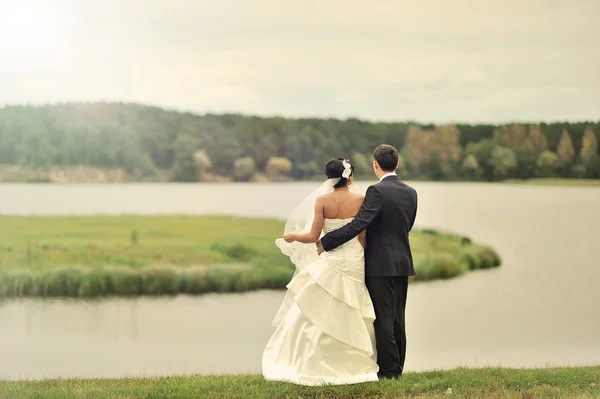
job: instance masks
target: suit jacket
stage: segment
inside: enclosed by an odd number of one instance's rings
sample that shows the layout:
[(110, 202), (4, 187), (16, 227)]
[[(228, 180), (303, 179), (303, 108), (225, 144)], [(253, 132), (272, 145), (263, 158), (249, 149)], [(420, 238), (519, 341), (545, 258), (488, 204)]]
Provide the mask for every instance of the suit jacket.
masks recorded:
[(411, 250), (408, 237), (415, 221), (417, 209), (417, 194), (416, 190), (402, 182), (398, 176), (388, 176), (378, 183), (369, 187), (366, 193), (364, 203), (354, 220), (341, 228), (325, 235), (321, 240), (324, 250), (329, 251), (338, 247), (355, 237), (366, 229), (367, 238), (365, 275), (375, 277), (410, 276), (415, 274)]

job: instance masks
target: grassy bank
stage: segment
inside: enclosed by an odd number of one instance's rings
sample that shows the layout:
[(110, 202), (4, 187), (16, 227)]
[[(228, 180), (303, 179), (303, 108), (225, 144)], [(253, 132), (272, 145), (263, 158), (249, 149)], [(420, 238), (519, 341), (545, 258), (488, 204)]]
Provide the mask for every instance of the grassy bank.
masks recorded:
[(573, 179), (561, 178), (537, 178), (539, 179), (518, 180), (512, 179), (504, 181), (505, 183), (516, 184), (543, 185), (558, 186), (600, 186), (600, 179), (579, 179), (571, 178)]
[[(0, 297), (41, 296), (92, 297), (107, 295), (165, 295), (181, 293), (196, 294), (211, 292), (239, 292), (257, 289), (284, 288), (291, 276), (293, 268), (287, 257), (283, 256), (274, 244), (274, 239), (282, 234), (284, 223), (278, 220), (224, 217), (156, 216), (29, 217), (0, 216)], [(473, 244), (469, 238), (424, 229), (411, 235), (418, 281), (455, 277), (469, 270), (498, 266), (501, 260), (491, 248)]]
[(266, 398), (270, 399), (281, 398), (398, 398), (402, 397), (425, 398), (445, 397), (466, 398), (600, 398), (600, 366), (586, 367), (543, 369), (503, 369), (497, 368), (475, 369), (458, 369), (447, 371), (408, 373), (398, 380), (337, 387), (304, 387), (283, 383), (266, 382), (261, 376), (213, 376), (173, 377), (142, 379), (96, 380), (56, 380), (21, 382), (0, 382), (0, 398), (105, 398), (228, 398)]

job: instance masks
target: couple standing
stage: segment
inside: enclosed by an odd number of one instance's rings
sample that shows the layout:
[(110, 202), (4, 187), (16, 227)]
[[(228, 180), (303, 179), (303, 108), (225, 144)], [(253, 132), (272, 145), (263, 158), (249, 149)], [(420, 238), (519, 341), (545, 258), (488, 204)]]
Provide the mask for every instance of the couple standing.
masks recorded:
[[(299, 205), (288, 220), (283, 238), (276, 241), (282, 252), (290, 258), (296, 269), (283, 302), (273, 322), (276, 329), (264, 352), (262, 362), (263, 374), (267, 380), (285, 381), (305, 385), (337, 385), (376, 381), (380, 378), (398, 378), (403, 371), (406, 350), (405, 309), (409, 276), (415, 275), (408, 235), (414, 224), (417, 208), (417, 192), (401, 181), (395, 172), (398, 166), (398, 151), (390, 145), (380, 145), (374, 152), (373, 170), (381, 182), (369, 187), (364, 197), (350, 192), (348, 188), (354, 180), (354, 169), (348, 160), (338, 158), (327, 163), (325, 170), (328, 180)], [(310, 243), (317, 243), (317, 252), (313, 247)]]

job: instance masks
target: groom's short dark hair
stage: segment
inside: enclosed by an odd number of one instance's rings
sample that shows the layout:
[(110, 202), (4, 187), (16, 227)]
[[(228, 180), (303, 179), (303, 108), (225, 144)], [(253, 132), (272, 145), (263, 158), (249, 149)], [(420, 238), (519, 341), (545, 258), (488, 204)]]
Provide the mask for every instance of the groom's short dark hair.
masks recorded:
[(395, 170), (398, 164), (399, 157), (398, 152), (396, 148), (387, 144), (383, 144), (378, 146), (375, 150), (373, 155), (374, 159), (378, 163), (382, 170), (387, 172), (391, 172)]

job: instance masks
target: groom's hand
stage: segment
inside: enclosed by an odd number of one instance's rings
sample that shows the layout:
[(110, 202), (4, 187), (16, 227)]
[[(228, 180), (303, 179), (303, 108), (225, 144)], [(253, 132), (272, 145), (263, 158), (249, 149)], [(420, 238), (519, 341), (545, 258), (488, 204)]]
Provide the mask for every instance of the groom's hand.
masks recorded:
[(325, 252), (325, 251), (320, 240), (316, 243), (317, 248), (317, 252), (319, 256), (320, 255), (324, 252)]

